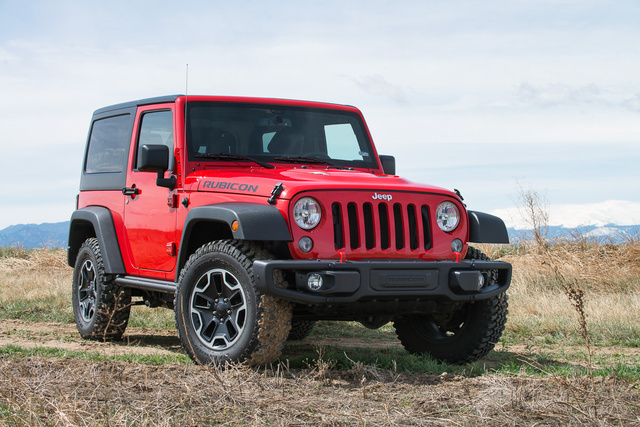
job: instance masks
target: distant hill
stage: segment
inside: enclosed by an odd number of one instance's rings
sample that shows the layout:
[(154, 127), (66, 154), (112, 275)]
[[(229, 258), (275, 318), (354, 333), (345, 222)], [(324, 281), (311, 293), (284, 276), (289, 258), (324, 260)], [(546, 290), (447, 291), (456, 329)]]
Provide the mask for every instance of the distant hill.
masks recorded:
[[(574, 239), (583, 238), (601, 243), (606, 243), (621, 244), (631, 240), (640, 238), (640, 225), (633, 225), (627, 226), (612, 224), (607, 224), (600, 226), (595, 225), (587, 226), (581, 226), (576, 228), (572, 228), (559, 226), (549, 226), (547, 237), (550, 239)], [(516, 243), (523, 240), (532, 239), (533, 235), (532, 231), (519, 229), (509, 228), (508, 231), (510, 237), (511, 243)]]
[(18, 246), (26, 248), (34, 248), (45, 247), (58, 248), (56, 247), (66, 248), (68, 239), (69, 221), (57, 223), (30, 224), (12, 225), (0, 231), (0, 246), (7, 247), (14, 246)]
[[(13, 246), (20, 246), (25, 248), (54, 247), (66, 248), (68, 240), (69, 221), (57, 223), (30, 224), (10, 226), (0, 231), (0, 246), (6, 247)], [(561, 238), (568, 238), (580, 236), (598, 241), (602, 243), (610, 243), (619, 244), (628, 241), (633, 238), (638, 239), (640, 235), (640, 225), (628, 226), (623, 226), (612, 224), (601, 226), (583, 226), (576, 228), (570, 228), (558, 226), (550, 226), (548, 232), (548, 238), (552, 239)], [(532, 238), (532, 231), (508, 228), (511, 243), (515, 243)]]

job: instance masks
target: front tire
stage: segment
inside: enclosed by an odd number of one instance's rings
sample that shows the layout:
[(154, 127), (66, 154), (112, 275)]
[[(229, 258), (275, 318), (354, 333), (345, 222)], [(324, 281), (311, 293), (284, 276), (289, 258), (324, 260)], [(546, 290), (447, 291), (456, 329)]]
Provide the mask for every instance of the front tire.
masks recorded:
[[(504, 329), (508, 310), (508, 298), (505, 292), (488, 299), (467, 303), (458, 309), (449, 313), (437, 313), (408, 316), (395, 320), (394, 325), (398, 337), (407, 351), (416, 354), (428, 354), (439, 360), (456, 364), (461, 364), (473, 362), (487, 355), (499, 340)], [(474, 248), (469, 248), (466, 258), (488, 260), (486, 255)]]
[(96, 238), (89, 238), (81, 246), (75, 262), (72, 290), (72, 299), (74, 315), (78, 331), (84, 339), (101, 340), (105, 341), (121, 339), (127, 325), (130, 313), (131, 301), (130, 290), (114, 284), (112, 276), (105, 273), (100, 247)]
[(247, 362), (252, 365), (267, 364), (277, 359), (285, 342), (291, 326), (291, 305), (270, 295), (262, 295), (256, 287), (253, 272), (253, 260), (258, 259), (270, 259), (270, 254), (255, 244), (241, 241), (214, 241), (199, 248), (189, 259), (180, 275), (174, 306), (178, 334), (188, 354), (198, 364), (224, 364), (230, 362)]

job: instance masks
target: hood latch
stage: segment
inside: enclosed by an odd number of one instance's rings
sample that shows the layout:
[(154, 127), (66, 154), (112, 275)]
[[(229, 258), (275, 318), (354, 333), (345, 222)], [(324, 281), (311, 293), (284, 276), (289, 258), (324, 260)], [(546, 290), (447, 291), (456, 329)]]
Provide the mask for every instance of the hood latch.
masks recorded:
[(284, 186), (282, 182), (280, 182), (275, 185), (271, 193), (271, 197), (267, 200), (269, 204), (273, 205), (275, 204), (277, 199), (284, 189)]

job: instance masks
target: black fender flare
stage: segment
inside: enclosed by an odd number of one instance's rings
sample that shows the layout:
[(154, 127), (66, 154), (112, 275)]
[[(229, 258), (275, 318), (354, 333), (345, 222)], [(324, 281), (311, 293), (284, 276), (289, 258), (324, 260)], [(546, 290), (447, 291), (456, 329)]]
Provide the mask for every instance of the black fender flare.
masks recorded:
[(472, 211), (468, 211), (469, 223), (469, 242), (478, 243), (488, 243), (509, 244), (509, 238), (506, 226), (503, 221), (503, 220), (496, 216), (480, 212)]
[(112, 216), (110, 210), (101, 206), (90, 206), (73, 211), (70, 222), (67, 259), (68, 263), (71, 267), (74, 267), (77, 255), (82, 244), (88, 237), (96, 237), (98, 241), (102, 256), (105, 272), (111, 274), (126, 274), (123, 260)]
[[(176, 273), (176, 282), (181, 268), (186, 262), (187, 255), (186, 250), (194, 226), (202, 221), (221, 222), (226, 224), (233, 235), (233, 239), (242, 240), (265, 241), (291, 241), (292, 238), (285, 218), (275, 206), (258, 204), (246, 202), (227, 202), (201, 206), (192, 208), (187, 215), (182, 233)], [(237, 230), (233, 230), (232, 224), (237, 221)]]

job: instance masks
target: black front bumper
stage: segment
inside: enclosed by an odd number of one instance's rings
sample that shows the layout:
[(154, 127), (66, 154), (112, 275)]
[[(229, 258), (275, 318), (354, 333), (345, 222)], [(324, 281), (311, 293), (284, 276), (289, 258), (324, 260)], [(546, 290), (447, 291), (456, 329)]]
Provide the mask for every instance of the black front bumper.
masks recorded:
[[(259, 260), (254, 262), (253, 268), (257, 287), (263, 293), (270, 294), (292, 302), (311, 305), (326, 305), (350, 303), (366, 300), (428, 299), (455, 302), (461, 302), (487, 299), (507, 290), (510, 284), (512, 269), (510, 263), (495, 261), (465, 260), (461, 262), (445, 261), (382, 260), (366, 261), (352, 261), (340, 262), (332, 260)], [(273, 279), (276, 270), (295, 272), (296, 289), (286, 289), (276, 286)], [(307, 285), (309, 275), (319, 274), (323, 280), (323, 288), (312, 292)]]

